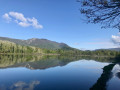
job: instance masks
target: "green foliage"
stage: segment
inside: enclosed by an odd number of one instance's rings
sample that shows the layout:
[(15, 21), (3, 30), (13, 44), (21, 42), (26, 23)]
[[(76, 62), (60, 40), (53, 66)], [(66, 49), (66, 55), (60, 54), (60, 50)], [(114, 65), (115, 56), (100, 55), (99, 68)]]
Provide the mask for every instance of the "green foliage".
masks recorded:
[(0, 53), (4, 53), (2, 54), (7, 53), (42, 53), (42, 49), (30, 46), (24, 46), (18, 45), (12, 42), (6, 41), (4, 41), (0, 40)]
[(67, 47), (63, 49), (54, 49), (56, 50), (48, 49), (43, 49), (35, 47), (29, 46), (25, 46), (19, 45), (15, 43), (7, 41), (4, 41), (0, 40), (0, 53), (3, 54), (14, 54), (12, 53), (17, 54), (57, 54), (71, 56), (77, 56), (75, 55), (79, 56), (77, 55), (82, 56), (111, 56), (115, 57), (118, 56), (116, 57), (120, 56), (120, 52), (119, 51), (105, 50), (104, 49), (92, 51), (86, 50), (88, 51), (82, 51), (77, 49), (71, 48), (67, 48)]
[(2, 54), (4, 55), (0, 55), (0, 68), (9, 67), (27, 67), (28, 63), (32, 68), (28, 67), (31, 69), (43, 69), (56, 66), (63, 66), (73, 61), (84, 60), (82, 59), (89, 60), (93, 60), (103, 62), (111, 62), (115, 61), (113, 58), (113, 60), (109, 57), (99, 57), (83, 56), (74, 56), (58, 55), (22, 55), (18, 54), (20, 55), (10, 54), (12, 55)]

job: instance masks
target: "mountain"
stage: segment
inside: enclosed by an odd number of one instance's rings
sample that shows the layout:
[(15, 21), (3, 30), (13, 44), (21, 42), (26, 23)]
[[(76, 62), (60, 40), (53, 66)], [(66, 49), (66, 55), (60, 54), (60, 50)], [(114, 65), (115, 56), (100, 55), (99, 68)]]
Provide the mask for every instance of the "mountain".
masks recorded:
[(118, 51), (120, 51), (120, 48), (109, 48), (109, 50)]
[(112, 62), (113, 60), (108, 57), (99, 57), (83, 56), (75, 56), (77, 57), (73, 56), (50, 56), (34, 55), (18, 55), (20, 56), (16, 55), (0, 55), (1, 60), (0, 61), (0, 69), (10, 68), (21, 67), (25, 67), (31, 69), (46, 69), (59, 66), (64, 66), (71, 62), (85, 59), (88, 60), (93, 60), (101, 62)]
[(26, 40), (15, 39), (4, 37), (0, 37), (0, 41), (1, 40), (5, 41), (3, 40), (13, 42), (20, 45), (29, 46), (39, 47), (40, 48), (51, 49), (55, 50), (56, 49), (63, 49), (70, 50), (74, 48), (72, 48), (66, 44), (64, 43), (60, 43), (53, 41), (48, 40), (46, 39), (42, 39), (34, 38)]
[(43, 54), (43, 50), (41, 48), (37, 48), (32, 46), (24, 46), (16, 44), (16, 43), (4, 40), (0, 40), (0, 54), (5, 53), (3, 54), (8, 53), (10, 53), (8, 54), (12, 53), (16, 54), (14, 53), (21, 54), (19, 53), (23, 54), (27, 53), (28, 54), (33, 53), (31, 54), (36, 53)]

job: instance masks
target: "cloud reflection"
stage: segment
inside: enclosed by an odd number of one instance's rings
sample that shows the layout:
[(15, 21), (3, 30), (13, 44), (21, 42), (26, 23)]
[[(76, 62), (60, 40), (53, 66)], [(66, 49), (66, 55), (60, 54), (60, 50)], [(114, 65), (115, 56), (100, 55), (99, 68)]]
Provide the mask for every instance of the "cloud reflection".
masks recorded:
[(40, 81), (32, 81), (28, 83), (27, 82), (19, 81), (17, 82), (12, 85), (8, 87), (2, 86), (0, 89), (1, 90), (34, 90), (35, 86), (39, 85), (40, 83)]

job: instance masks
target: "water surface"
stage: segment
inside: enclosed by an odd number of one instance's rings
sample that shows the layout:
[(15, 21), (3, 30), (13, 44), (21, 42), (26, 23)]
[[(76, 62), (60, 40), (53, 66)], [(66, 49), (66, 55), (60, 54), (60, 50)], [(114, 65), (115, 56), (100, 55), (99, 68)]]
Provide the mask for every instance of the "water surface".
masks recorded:
[(17, 56), (11, 55), (9, 56), (5, 55), (0, 57), (1, 58), (0, 63), (0, 90), (90, 90), (88, 89), (97, 90), (101, 89), (115, 90), (120, 90), (120, 84), (119, 86), (120, 80), (119, 81), (120, 76), (119, 72), (120, 70), (119, 63), (115, 64), (114, 65), (111, 61), (111, 59), (103, 58), (75, 57), (54, 56)]

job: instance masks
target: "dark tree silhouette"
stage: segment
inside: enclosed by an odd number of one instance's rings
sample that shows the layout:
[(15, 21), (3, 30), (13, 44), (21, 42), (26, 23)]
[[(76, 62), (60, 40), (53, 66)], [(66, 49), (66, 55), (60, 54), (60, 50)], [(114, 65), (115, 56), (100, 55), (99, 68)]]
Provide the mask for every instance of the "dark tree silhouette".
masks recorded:
[(102, 28), (118, 28), (120, 31), (120, 0), (78, 0), (76, 1), (80, 2), (81, 8), (80, 6), (80, 10), (81, 14), (84, 14), (86, 16), (87, 20), (88, 23), (92, 23), (97, 24), (95, 23), (100, 23), (102, 24)]
[(90, 89), (91, 90), (106, 90), (107, 89), (106, 85), (108, 81), (112, 78), (111, 72), (113, 68), (115, 65), (116, 64), (110, 64), (108, 65), (103, 68), (103, 72), (100, 77), (97, 81)]

